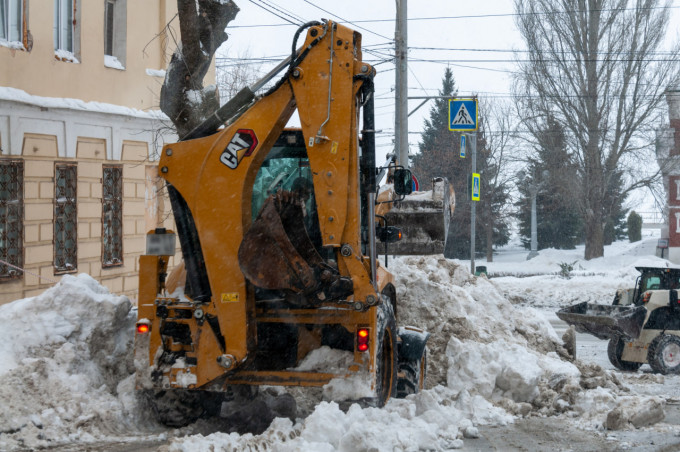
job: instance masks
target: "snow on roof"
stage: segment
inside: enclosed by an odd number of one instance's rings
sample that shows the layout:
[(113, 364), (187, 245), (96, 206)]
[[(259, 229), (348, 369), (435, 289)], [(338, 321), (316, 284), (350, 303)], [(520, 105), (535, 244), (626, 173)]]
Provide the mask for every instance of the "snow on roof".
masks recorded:
[(31, 95), (24, 91), (19, 89), (8, 87), (0, 87), (0, 100), (16, 102), (32, 105), (40, 107), (76, 110), (119, 115), (158, 120), (165, 120), (168, 118), (159, 110), (151, 110), (145, 111), (113, 104), (98, 102), (86, 102), (80, 99), (44, 97)]

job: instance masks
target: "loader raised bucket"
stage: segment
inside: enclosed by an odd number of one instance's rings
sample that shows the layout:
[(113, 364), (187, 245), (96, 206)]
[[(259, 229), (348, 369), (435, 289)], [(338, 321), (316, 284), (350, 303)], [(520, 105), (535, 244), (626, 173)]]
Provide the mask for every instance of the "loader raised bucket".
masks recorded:
[(616, 336), (621, 336), (636, 339), (640, 334), (647, 312), (645, 306), (632, 306), (604, 305), (583, 302), (560, 310), (556, 313), (558, 317), (569, 325), (573, 325), (578, 332), (591, 334), (601, 339), (610, 339)]
[[(394, 255), (418, 255), (443, 254), (448, 233), (449, 223), (455, 207), (455, 195), (446, 178), (435, 178), (433, 182), (433, 189), (428, 191), (418, 191), (406, 196), (403, 200), (385, 204), (379, 204), (376, 213), (383, 214), (387, 225), (399, 227), (402, 231), (403, 235), (402, 240), (388, 245), (388, 253)], [(390, 210), (385, 213), (381, 206), (390, 206)], [(386, 196), (379, 196), (378, 201), (384, 200)], [(382, 252), (381, 246), (377, 249)]]

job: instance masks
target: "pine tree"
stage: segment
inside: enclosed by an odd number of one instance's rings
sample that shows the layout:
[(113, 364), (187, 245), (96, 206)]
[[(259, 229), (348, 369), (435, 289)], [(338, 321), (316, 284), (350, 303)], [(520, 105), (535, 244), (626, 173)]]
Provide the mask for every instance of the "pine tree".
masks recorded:
[(531, 201), (530, 186), (537, 184), (539, 188), (536, 199), (538, 248), (574, 249), (576, 245), (583, 240), (583, 221), (579, 213), (576, 194), (580, 188), (577, 182), (577, 168), (573, 161), (573, 157), (568, 152), (563, 128), (552, 117), (548, 117), (546, 124), (542, 131), (536, 134), (537, 140), (536, 158), (529, 160), (528, 177), (519, 184), (520, 199), (517, 204), (520, 236), (525, 247), (530, 249), (531, 227)]
[[(469, 187), (470, 165), (470, 157), (460, 158), (460, 133), (449, 131), (448, 98), (456, 98), (457, 91), (451, 68), (446, 68), (439, 96), (444, 98), (436, 99), (424, 127), (419, 146), (419, 153), (413, 156), (411, 168), (425, 189), (429, 188), (426, 182), (435, 177), (446, 177), (453, 186), (456, 194), (455, 212), (450, 224), (445, 253), (446, 257), (470, 258), (470, 191)], [(480, 115), (480, 127), (477, 134), (477, 171), (482, 176), (481, 199), (477, 204), (477, 217), (476, 250), (483, 250), (490, 234), (485, 233), (485, 226), (490, 225), (493, 244), (497, 245), (506, 244), (509, 236), (507, 224), (498, 217), (499, 209), (508, 201), (507, 189), (489, 185), (490, 179), (483, 176), (492, 170), (489, 162), (484, 129), (483, 115)]]

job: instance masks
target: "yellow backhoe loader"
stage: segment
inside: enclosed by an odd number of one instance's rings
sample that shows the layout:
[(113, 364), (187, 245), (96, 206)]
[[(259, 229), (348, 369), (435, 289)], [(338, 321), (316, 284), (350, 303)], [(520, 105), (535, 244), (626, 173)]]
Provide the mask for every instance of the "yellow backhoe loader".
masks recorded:
[[(257, 84), (243, 90), (188, 136), (163, 148), (158, 173), (166, 181), (177, 231), (157, 229), (147, 235), (147, 253), (141, 257), (136, 348), (137, 388), (156, 392), (156, 399), (177, 400), (177, 405), (191, 405), (187, 400), (198, 400), (203, 408), (191, 406), (182, 417), (159, 409), (160, 419), (170, 425), (185, 424), (245, 387), (268, 385), (323, 386), (338, 380), (355, 379), (366, 384), (366, 391), (356, 397), (365, 403), (381, 406), (391, 397), (417, 392), (424, 384), (427, 333), (415, 327), (397, 327), (398, 307), (394, 276), (380, 265), (376, 249), (376, 235), (387, 241), (398, 240), (399, 229), (376, 222), (375, 208), (377, 195), (373, 108), (373, 67), (362, 61), (361, 34), (336, 23), (328, 21), (304, 24), (295, 35), (294, 42), (306, 28), (305, 44)], [(170, 292), (165, 285), (169, 262), (178, 236), (185, 268), (181, 291)], [(300, 364), (312, 354), (335, 349), (348, 357), (345, 367), (308, 369)], [(401, 196), (410, 193), (411, 172), (398, 168), (395, 172), (395, 193)], [(253, 94), (282, 71), (286, 73), (262, 96)], [(296, 108), (301, 125), (300, 129), (283, 129)]]

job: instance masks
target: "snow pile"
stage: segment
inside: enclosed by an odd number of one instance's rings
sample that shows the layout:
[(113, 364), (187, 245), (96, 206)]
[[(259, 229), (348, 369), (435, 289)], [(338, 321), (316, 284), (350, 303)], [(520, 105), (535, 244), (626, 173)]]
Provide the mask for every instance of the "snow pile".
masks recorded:
[(136, 425), (144, 425), (143, 419), (136, 415), (137, 407), (134, 392), (132, 349), (135, 314), (127, 297), (112, 295), (87, 274), (75, 276), (65, 275), (58, 284), (36, 297), (24, 299), (0, 306), (0, 315), (5, 326), (0, 331), (0, 450), (19, 448), (36, 448), (76, 442), (90, 442), (102, 437), (137, 431)]
[[(157, 120), (168, 120), (167, 116), (159, 110), (142, 111), (137, 109), (100, 102), (86, 102), (80, 99), (68, 98), (54, 98), (31, 95), (24, 91), (19, 89), (8, 87), (0, 87), (0, 100), (7, 101), (18, 102), (45, 108), (56, 108), (68, 109), (98, 113), (115, 114)], [(67, 52), (63, 57), (68, 57), (69, 52)]]
[(335, 402), (320, 402), (312, 414), (294, 424), (288, 419), (277, 418), (262, 435), (214, 433), (208, 436), (197, 435), (173, 440), (168, 450), (172, 452), (183, 451), (242, 450), (311, 451), (337, 451), (373, 450), (380, 451), (407, 450), (439, 450), (458, 449), (463, 447), (463, 437), (474, 437), (478, 434), (474, 424), (492, 423), (497, 424), (511, 422), (512, 418), (501, 409), (492, 406), (480, 396), (473, 397), (466, 393), (460, 397), (449, 389), (441, 386), (406, 399), (390, 401), (384, 409), (362, 408), (355, 404), (344, 413)]
[(118, 58), (114, 56), (110, 55), (105, 55), (104, 58), (104, 65), (107, 67), (120, 70), (125, 70), (125, 68)]

